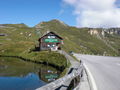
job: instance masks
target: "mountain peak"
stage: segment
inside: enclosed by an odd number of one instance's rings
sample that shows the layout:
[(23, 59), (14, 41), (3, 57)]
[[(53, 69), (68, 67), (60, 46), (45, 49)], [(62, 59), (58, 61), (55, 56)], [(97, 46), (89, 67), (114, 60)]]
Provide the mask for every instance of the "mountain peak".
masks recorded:
[(51, 22), (58, 23), (64, 25), (65, 26), (69, 26), (62, 21), (57, 19), (52, 19), (54, 20), (48, 21)]
[(64, 27), (65, 27), (69, 26), (62, 21), (56, 19), (52, 19), (54, 20), (51, 20), (47, 22), (43, 21), (44, 22), (41, 22), (34, 27), (39, 28), (41, 28), (45, 26), (46, 25), (60, 25)]

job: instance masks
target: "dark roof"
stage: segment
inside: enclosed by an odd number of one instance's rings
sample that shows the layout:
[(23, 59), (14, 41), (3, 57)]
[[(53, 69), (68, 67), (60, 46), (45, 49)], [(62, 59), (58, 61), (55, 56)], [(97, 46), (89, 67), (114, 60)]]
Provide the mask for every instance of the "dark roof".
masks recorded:
[(1, 33), (0, 32), (0, 36), (7, 36), (7, 34)]
[(52, 34), (56, 35), (56, 36), (62, 40), (64, 39), (55, 33), (53, 32), (47, 32), (47, 33), (43, 35), (43, 36), (39, 38), (39, 40), (45, 36), (46, 36), (51, 33)]

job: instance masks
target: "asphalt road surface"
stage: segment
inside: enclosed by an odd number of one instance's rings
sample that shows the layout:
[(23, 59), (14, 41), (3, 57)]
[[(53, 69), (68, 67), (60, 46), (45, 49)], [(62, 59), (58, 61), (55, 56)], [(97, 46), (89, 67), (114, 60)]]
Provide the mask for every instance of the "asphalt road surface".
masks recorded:
[(120, 90), (120, 57), (112, 57), (100, 56), (84, 55), (79, 54), (75, 54), (73, 55), (84, 62), (82, 63), (85, 63), (92, 75), (96, 84), (97, 88), (97, 90)]

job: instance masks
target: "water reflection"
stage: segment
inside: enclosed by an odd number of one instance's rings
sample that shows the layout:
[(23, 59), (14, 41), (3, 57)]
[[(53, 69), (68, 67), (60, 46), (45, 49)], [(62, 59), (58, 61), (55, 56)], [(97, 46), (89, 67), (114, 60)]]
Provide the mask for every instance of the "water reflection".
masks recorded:
[(49, 69), (45, 69), (41, 68), (39, 72), (39, 78), (42, 80), (46, 82), (50, 82), (55, 80), (59, 77), (60, 73), (61, 72), (55, 71), (53, 71)]
[(20, 90), (32, 90), (36, 88), (40, 87), (58, 78), (60, 73), (61, 72), (59, 72), (54, 68), (38, 64), (35, 64), (28, 62), (23, 61), (18, 59), (10, 58), (6, 58), (0, 57), (0, 90), (17, 90), (15, 89)]

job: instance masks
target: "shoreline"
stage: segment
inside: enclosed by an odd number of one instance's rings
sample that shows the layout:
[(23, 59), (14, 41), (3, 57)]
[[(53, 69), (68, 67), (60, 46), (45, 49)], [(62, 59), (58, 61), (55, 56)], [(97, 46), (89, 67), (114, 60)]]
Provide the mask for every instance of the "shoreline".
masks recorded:
[(27, 62), (32, 62), (33, 63), (47, 65), (57, 69), (58, 70), (62, 72), (67, 68), (67, 67), (55, 65), (55, 64), (50, 63), (43, 61), (44, 62), (40, 61), (37, 61), (25, 58), (21, 56), (12, 56), (4, 55), (0, 55), (0, 57), (8, 57), (20, 59)]

